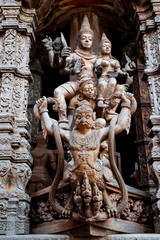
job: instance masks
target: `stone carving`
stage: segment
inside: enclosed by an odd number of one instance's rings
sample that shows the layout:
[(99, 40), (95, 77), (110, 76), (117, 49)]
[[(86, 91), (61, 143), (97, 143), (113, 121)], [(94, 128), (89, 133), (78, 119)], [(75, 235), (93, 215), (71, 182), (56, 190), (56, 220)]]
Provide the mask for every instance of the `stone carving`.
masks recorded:
[(14, 183), (16, 187), (17, 192), (18, 191), (20, 191), (24, 192), (27, 184), (30, 178), (31, 174), (31, 170), (29, 166), (25, 163), (23, 163), (17, 164), (19, 163), (15, 164), (17, 163), (13, 164), (12, 169), (12, 174)]
[(11, 168), (11, 162), (6, 160), (7, 161), (2, 161), (1, 159), (0, 164), (0, 179), (1, 177), (0, 186), (1, 190), (3, 190), (7, 189), (7, 187), (9, 184), (9, 180)]
[[(31, 152), (33, 159), (33, 166), (32, 175), (29, 184), (29, 194), (33, 194), (35, 192), (51, 185), (52, 182), (52, 178), (54, 177), (53, 171), (55, 173), (56, 168), (57, 166), (57, 162), (56, 157), (53, 151), (49, 149), (47, 149), (47, 139), (44, 139), (42, 132), (39, 132), (36, 138), (36, 141), (37, 145), (35, 149), (31, 151)], [(52, 177), (50, 172), (49, 171), (50, 167), (52, 170)]]
[(12, 90), (12, 84), (13, 84), (12, 82), (14, 77), (13, 74), (9, 73), (5, 73), (3, 74), (2, 75), (1, 91), (0, 94), (1, 98), (0, 103), (0, 112), (6, 113), (10, 111), (11, 107), (11, 100), (10, 98)]
[[(136, 101), (132, 94), (127, 92), (126, 86), (118, 84), (115, 77), (118, 73), (128, 78), (128, 74), (120, 69), (119, 62), (110, 55), (110, 49), (111, 43), (109, 43), (107, 38), (103, 33), (101, 44), (101, 57), (97, 58), (96, 54), (91, 51), (94, 35), (86, 16), (85, 15), (78, 36), (78, 46), (73, 54), (65, 41), (63, 34), (61, 34), (61, 43), (63, 47), (59, 52), (58, 63), (62, 73), (67, 74), (76, 75), (75, 81), (71, 81), (63, 84), (54, 90), (54, 99), (51, 100), (44, 97), (36, 101), (34, 109), (36, 117), (40, 119), (44, 135), (54, 135), (58, 152), (58, 163), (56, 175), (51, 186), (49, 197), (50, 202), (53, 209), (55, 211), (64, 218), (70, 218), (75, 220), (88, 222), (103, 221), (111, 217), (115, 217), (123, 211), (128, 200), (126, 187), (114, 161), (114, 136), (124, 130), (129, 131), (131, 115), (136, 111)], [(115, 207), (112, 203), (106, 189), (106, 183), (113, 180), (113, 174), (120, 185), (122, 196), (121, 202)], [(58, 185), (62, 179), (70, 183), (71, 191), (70, 197), (67, 203), (63, 207), (56, 199), (56, 192)], [(51, 39), (46, 38), (43, 42), (48, 51), (50, 63), (53, 68), (55, 55), (57, 60), (56, 51)], [(57, 100), (59, 122), (51, 118), (48, 113), (48, 103), (51, 103)], [(71, 161), (68, 162), (64, 161), (64, 150), (62, 144), (61, 139), (68, 144), (71, 157)], [(95, 67), (97, 72), (102, 68), (102, 73), (98, 81), (98, 96), (95, 89), (97, 84), (96, 75), (94, 71)], [(68, 107), (70, 124), (68, 124), (66, 99), (71, 99)], [(115, 111), (120, 103), (121, 109), (119, 114)], [(101, 79), (103, 82), (105, 77), (106, 82), (102, 84)], [(98, 98), (102, 96), (103, 99)], [(109, 154), (109, 160), (107, 159)]]
[(17, 34), (16, 30), (12, 29), (7, 29), (9, 30), (6, 30), (3, 42), (3, 54), (2, 63), (3, 65), (7, 64), (7, 66), (12, 65), (16, 64), (15, 63), (16, 50), (15, 45), (16, 47), (16, 38)]

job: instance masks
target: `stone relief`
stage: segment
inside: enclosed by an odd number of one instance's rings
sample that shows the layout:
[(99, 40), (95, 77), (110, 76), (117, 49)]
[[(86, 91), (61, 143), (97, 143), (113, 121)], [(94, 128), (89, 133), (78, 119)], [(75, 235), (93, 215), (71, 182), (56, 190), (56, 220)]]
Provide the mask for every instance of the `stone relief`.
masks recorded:
[[(98, 56), (92, 52), (92, 47), (94, 35), (89, 23), (87, 16), (85, 16), (78, 34), (78, 42), (76, 50), (72, 53), (62, 33), (61, 37), (52, 42), (51, 38), (44, 38), (43, 43), (47, 50), (51, 67), (59, 66), (61, 74), (75, 75), (75, 80), (67, 82), (61, 85), (54, 90), (54, 94), (53, 99), (44, 97), (37, 100), (34, 109), (35, 116), (41, 121), (44, 137), (48, 134), (53, 135), (57, 146), (58, 154), (58, 163), (55, 177), (51, 185), (49, 196), (49, 200), (52, 207), (53, 211), (58, 213), (62, 218), (70, 218), (74, 220), (88, 222), (104, 221), (108, 218), (118, 216), (124, 209), (128, 200), (127, 190), (123, 180), (115, 163), (114, 156), (114, 136), (125, 129), (128, 133), (130, 128), (131, 115), (135, 112), (137, 105), (133, 94), (128, 92), (129, 75), (125, 70), (121, 70), (118, 60), (111, 56), (111, 44), (105, 34), (102, 35), (100, 46), (100, 55)], [(115, 208), (106, 189), (106, 184), (113, 180), (113, 174), (121, 187), (122, 198)], [(71, 193), (66, 204), (62, 205), (56, 200), (56, 192), (59, 182), (62, 180), (70, 183)], [(59, 122), (51, 118), (48, 113), (48, 103), (55, 103), (54, 107), (58, 112)], [(71, 161), (64, 161), (64, 151), (62, 141), (67, 143)], [(124, 77), (124, 84), (118, 84), (117, 79), (118, 74)], [(100, 153), (103, 141), (106, 141), (103, 147), (106, 152)], [(118, 106), (120, 106), (120, 113), (116, 111)], [(70, 101), (68, 107), (66, 101), (68, 98)]]
[(2, 76), (1, 89), (0, 93), (1, 97), (0, 106), (0, 112), (1, 112), (5, 113), (10, 112), (11, 106), (11, 100), (10, 96), (12, 95), (12, 91), (13, 79), (14, 78), (13, 74), (9, 73), (3, 73)]

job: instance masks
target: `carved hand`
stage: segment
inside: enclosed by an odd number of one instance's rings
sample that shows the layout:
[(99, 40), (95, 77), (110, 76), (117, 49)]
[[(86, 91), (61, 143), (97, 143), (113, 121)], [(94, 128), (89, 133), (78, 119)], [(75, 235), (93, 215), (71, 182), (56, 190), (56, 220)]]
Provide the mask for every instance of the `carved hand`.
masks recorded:
[(82, 70), (82, 66), (83, 68), (84, 64), (82, 64), (82, 60), (80, 59), (78, 59), (75, 64), (72, 71), (73, 74), (77, 74), (81, 72)]
[(128, 92), (124, 92), (126, 93), (122, 93), (121, 98), (121, 99), (123, 103), (127, 103), (130, 104), (131, 102), (132, 97), (133, 99), (133, 94)]
[(52, 49), (52, 39), (50, 37), (46, 36), (46, 38), (42, 40), (42, 43), (47, 49), (48, 50)]
[(36, 104), (39, 109), (40, 113), (42, 113), (46, 111), (47, 109), (47, 99), (44, 95), (43, 97), (37, 100), (36, 103)]
[(65, 57), (69, 57), (71, 53), (71, 48), (69, 47), (64, 47), (61, 52), (61, 55), (64, 60), (67, 58)]
[(103, 66), (99, 65), (95, 68), (95, 73), (97, 74), (101, 74), (102, 72), (102, 67)]
[(60, 37), (57, 37), (53, 42), (53, 44), (52, 44), (55, 52), (59, 52), (62, 47), (62, 43)]
[(126, 78), (130, 77), (128, 76), (130, 75), (126, 72), (123, 72), (123, 70), (121, 75)]

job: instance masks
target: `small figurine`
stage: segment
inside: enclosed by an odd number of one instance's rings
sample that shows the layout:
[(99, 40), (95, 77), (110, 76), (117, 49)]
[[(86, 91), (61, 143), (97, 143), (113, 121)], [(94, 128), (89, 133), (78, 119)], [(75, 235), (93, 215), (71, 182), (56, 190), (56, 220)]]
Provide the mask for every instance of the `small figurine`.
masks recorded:
[(83, 74), (79, 84), (79, 93), (70, 100), (68, 107), (69, 112), (68, 116), (69, 124), (71, 127), (73, 124), (73, 119), (75, 111), (75, 110), (80, 104), (83, 100), (87, 100), (90, 104), (93, 110), (97, 109), (96, 108), (96, 90), (94, 86), (94, 84), (91, 77), (85, 74), (84, 76)]
[[(29, 184), (29, 193), (30, 195), (42, 189), (51, 185), (53, 176), (55, 175), (53, 173), (55, 173), (57, 165), (57, 161), (56, 156), (53, 151), (54, 150), (47, 149), (47, 139), (44, 139), (42, 131), (41, 133), (40, 131), (36, 137), (36, 141), (37, 145), (35, 149), (32, 152), (31, 150), (31, 154), (33, 158), (33, 166), (32, 175)], [(49, 175), (49, 168), (51, 168), (53, 172), (52, 173), (52, 177), (51, 179), (51, 172)]]
[(111, 43), (104, 33), (103, 33), (99, 47), (100, 53), (100, 54), (95, 64), (95, 71), (100, 73), (101, 74), (98, 80), (98, 94), (97, 103), (98, 107), (106, 108), (109, 106), (109, 102), (112, 95), (114, 93), (117, 82), (116, 78), (120, 75), (127, 77), (129, 73), (121, 71), (119, 62), (112, 56), (111, 55)]

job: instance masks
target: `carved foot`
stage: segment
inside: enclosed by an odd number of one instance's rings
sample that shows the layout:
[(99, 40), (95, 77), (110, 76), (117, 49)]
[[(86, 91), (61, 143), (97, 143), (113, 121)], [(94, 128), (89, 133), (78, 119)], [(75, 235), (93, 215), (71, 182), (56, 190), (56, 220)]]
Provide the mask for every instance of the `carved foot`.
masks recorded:
[(106, 207), (106, 211), (108, 215), (108, 218), (115, 217), (117, 217), (117, 212), (116, 208), (112, 207)]
[(71, 209), (69, 209), (65, 208), (62, 212), (61, 217), (66, 219), (70, 219), (71, 217)]

